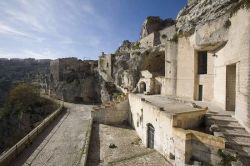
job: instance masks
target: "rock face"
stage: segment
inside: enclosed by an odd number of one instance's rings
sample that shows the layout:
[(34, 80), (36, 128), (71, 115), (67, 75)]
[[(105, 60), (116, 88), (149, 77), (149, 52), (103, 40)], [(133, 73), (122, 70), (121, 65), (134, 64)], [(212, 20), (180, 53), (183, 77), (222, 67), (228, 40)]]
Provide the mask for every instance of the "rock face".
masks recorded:
[(238, 3), (242, 0), (222, 0), (218, 1), (208, 0), (190, 0), (187, 6), (182, 9), (179, 13), (177, 17), (177, 21), (176, 26), (178, 30), (178, 32), (183, 34), (186, 35), (190, 35), (195, 32), (195, 30), (199, 29), (199, 27), (205, 24), (215, 20), (221, 17), (225, 17), (224, 22), (221, 22), (222, 25), (225, 24), (228, 19), (229, 18), (231, 13), (238, 8), (241, 3)]
[(35, 84), (45, 89), (46, 89), (48, 81), (49, 69), (50, 60), (45, 60), (25, 59), (2, 59), (4, 58), (0, 59), (0, 67), (1, 65), (0, 74), (0, 105), (8, 93), (11, 86), (17, 82), (26, 82)]
[(175, 21), (171, 19), (162, 20), (161, 18), (157, 16), (158, 17), (154, 16), (149, 16), (144, 22), (141, 30), (140, 37), (141, 38), (143, 38), (147, 36), (153, 32), (159, 31), (160, 30), (164, 28), (175, 24)]
[(50, 67), (50, 95), (55, 97), (59, 99), (64, 99), (64, 101), (72, 102), (95, 103), (100, 101), (100, 95), (98, 81), (98, 74), (96, 69), (97, 67), (97, 61), (82, 61), (75, 58), (66, 58), (62, 59), (58, 59), (51, 62)]
[(119, 86), (130, 91), (134, 90), (135, 87), (140, 78), (140, 71), (143, 70), (148, 70), (151, 72), (155, 72), (159, 74), (160, 75), (164, 75), (164, 67), (165, 63), (164, 60), (165, 56), (164, 53), (163, 46), (159, 46), (151, 48), (141, 48), (140, 45), (139, 46), (137, 42), (130, 42), (129, 44), (126, 42), (127, 43), (119, 47), (115, 54), (114, 58), (113, 67), (113, 71), (112, 76), (114, 80), (114, 83)]

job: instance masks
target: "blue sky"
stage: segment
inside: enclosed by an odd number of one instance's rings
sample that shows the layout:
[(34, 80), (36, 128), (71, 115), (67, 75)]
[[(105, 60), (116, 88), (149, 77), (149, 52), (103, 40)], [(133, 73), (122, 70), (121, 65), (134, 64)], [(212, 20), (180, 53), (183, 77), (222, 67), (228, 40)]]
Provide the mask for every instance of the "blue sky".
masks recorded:
[(101, 52), (110, 53), (114, 52), (119, 45), (126, 39), (131, 41), (135, 41), (139, 39), (140, 29), (144, 19), (148, 16), (159, 16), (162, 18), (176, 18), (179, 10), (185, 6), (187, 0), (0, 0), (0, 58), (29, 58), (45, 59), (49, 58), (52, 59), (66, 57), (77, 57), (81, 59), (97, 59)]

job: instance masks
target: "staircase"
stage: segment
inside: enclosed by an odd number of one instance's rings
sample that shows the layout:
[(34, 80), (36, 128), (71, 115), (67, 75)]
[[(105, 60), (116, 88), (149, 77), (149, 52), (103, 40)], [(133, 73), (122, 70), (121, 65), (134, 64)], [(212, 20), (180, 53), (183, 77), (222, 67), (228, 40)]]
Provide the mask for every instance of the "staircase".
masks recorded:
[(217, 136), (224, 137), (226, 142), (226, 148), (225, 150), (237, 156), (239, 161), (238, 161), (237, 165), (248, 165), (250, 162), (250, 135), (238, 122), (230, 113), (231, 112), (222, 112), (224, 113), (216, 112), (208, 112), (205, 117), (206, 126), (210, 126), (209, 130), (215, 135)]

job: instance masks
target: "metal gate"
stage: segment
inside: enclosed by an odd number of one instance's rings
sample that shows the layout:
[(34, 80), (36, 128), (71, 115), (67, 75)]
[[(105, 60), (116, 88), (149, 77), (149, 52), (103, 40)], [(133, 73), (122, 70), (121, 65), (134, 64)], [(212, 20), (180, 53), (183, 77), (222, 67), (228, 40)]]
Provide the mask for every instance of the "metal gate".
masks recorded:
[(148, 148), (149, 148), (153, 149), (154, 147), (154, 132), (155, 130), (152, 124), (148, 124), (147, 127), (148, 127), (147, 134), (147, 142)]

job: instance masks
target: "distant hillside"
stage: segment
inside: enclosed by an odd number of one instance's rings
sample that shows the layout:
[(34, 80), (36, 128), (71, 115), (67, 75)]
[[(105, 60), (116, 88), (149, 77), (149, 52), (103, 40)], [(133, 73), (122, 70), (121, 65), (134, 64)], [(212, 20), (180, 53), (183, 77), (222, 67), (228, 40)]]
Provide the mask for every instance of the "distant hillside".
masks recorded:
[(10, 60), (1, 58), (3, 59), (0, 59), (0, 67), (1, 65), (0, 72), (0, 105), (2, 104), (4, 99), (8, 93), (13, 84), (17, 82), (27, 82), (29, 83), (34, 82), (42, 84), (42, 83), (46, 83), (48, 77), (50, 60), (45, 60), (25, 59), (10, 59)]

